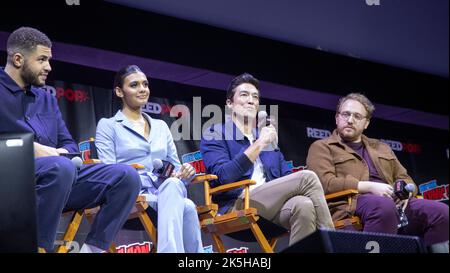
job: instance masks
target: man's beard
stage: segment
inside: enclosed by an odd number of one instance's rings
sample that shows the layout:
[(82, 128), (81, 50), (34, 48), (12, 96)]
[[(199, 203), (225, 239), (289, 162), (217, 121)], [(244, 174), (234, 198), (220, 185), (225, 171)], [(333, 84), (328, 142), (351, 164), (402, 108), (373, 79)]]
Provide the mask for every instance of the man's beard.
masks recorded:
[(45, 82), (43, 82), (43, 83), (39, 81), (39, 73), (35, 73), (31, 70), (25, 61), (21, 75), (23, 81), (27, 86), (29, 85), (38, 86), (40, 87), (45, 85)]
[(351, 134), (345, 133), (345, 129), (342, 129), (338, 131), (338, 133), (342, 140), (346, 142), (350, 142), (354, 141), (358, 139), (358, 134), (355, 132)]

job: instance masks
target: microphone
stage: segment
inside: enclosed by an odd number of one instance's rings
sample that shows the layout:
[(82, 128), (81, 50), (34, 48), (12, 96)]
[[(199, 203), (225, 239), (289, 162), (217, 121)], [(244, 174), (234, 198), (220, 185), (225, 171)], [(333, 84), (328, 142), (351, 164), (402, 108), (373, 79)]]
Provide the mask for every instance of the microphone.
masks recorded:
[(155, 173), (158, 177), (162, 179), (166, 179), (171, 176), (173, 171), (174, 171), (175, 166), (171, 163), (168, 161), (159, 159), (155, 159), (152, 161), (153, 167), (153, 173)]
[[(268, 115), (266, 111), (259, 111), (258, 114), (258, 129), (259, 129), (266, 126), (270, 126), (271, 124), (271, 123), (270, 119), (267, 119)], [(263, 150), (264, 151), (273, 151), (278, 149), (278, 145), (277, 140), (274, 140), (271, 144), (267, 145)]]
[[(394, 193), (398, 199), (403, 200), (408, 199), (410, 191), (409, 192), (410, 186), (407, 189), (408, 184), (403, 180), (397, 180), (394, 184)], [(414, 188), (413, 189), (414, 191)]]
[(412, 196), (416, 188), (417, 187), (413, 184), (407, 184), (405, 187), (405, 189), (408, 193), (408, 197), (404, 203), (402, 208), (403, 212), (405, 210), (407, 205), (408, 205), (408, 203)]
[(416, 188), (417, 187), (413, 184), (407, 184), (405, 187), (405, 188), (409, 193), (409, 195), (412, 195), (414, 192)]
[(77, 156), (76, 156), (71, 159), (72, 163), (76, 166), (77, 169), (80, 169), (83, 164), (83, 162), (81, 158)]
[(74, 153), (69, 152), (67, 153), (61, 153), (58, 155), (66, 157), (70, 159), (72, 159), (74, 157), (79, 156), (77, 157), (81, 156), (81, 153), (77, 152), (72, 152)]
[[(258, 125), (263, 124), (265, 125), (263, 126), (268, 126), (270, 125), (270, 121), (266, 119), (268, 115), (266, 111), (259, 111), (258, 114)], [(265, 123), (262, 123), (263, 122)]]
[(76, 152), (74, 153), (60, 153), (60, 156), (62, 156), (66, 157), (70, 159), (77, 169), (80, 169), (83, 164), (83, 160), (80, 157), (80, 153), (76, 153)]
[(399, 221), (398, 228), (402, 228), (408, 225), (408, 220), (405, 213), (405, 210), (416, 188), (417, 187), (413, 184), (407, 184), (402, 180), (395, 182), (396, 189), (397, 191), (397, 183), (400, 190), (401, 187), (402, 194), (400, 194), (403, 198), (406, 194), (408, 196), (407, 197), (403, 199), (399, 197), (402, 200), (404, 200), (404, 202), (400, 209), (399, 207), (398, 209), (399, 217)]
[(173, 164), (168, 161), (163, 160), (156, 158), (155, 160), (154, 158), (152, 162), (153, 166), (153, 173), (159, 178), (155, 181), (152, 181), (152, 184), (158, 189), (161, 184), (168, 178), (170, 177), (174, 169), (175, 168)]
[(163, 166), (162, 160), (160, 159), (154, 159), (152, 162), (154, 170), (154, 171), (157, 170), (161, 169)]

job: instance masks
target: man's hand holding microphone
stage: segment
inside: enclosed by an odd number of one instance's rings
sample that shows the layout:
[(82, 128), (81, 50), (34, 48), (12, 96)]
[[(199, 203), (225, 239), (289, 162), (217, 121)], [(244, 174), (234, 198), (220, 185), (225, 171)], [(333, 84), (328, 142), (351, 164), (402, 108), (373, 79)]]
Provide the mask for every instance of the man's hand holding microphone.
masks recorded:
[(80, 157), (80, 153), (69, 153), (67, 149), (61, 148), (55, 148), (48, 146), (40, 144), (41, 143), (34, 142), (34, 154), (35, 158), (53, 156), (64, 156), (69, 158), (78, 170), (82, 166), (83, 162), (81, 158)]
[(262, 149), (265, 151), (267, 150), (272, 151), (276, 149), (278, 149), (278, 136), (277, 131), (275, 127), (274, 119), (271, 117), (268, 118), (267, 112), (261, 110), (258, 114), (258, 128), (261, 128), (258, 140), (264, 148)]
[(248, 157), (251, 162), (255, 162), (259, 155), (263, 151), (273, 151), (279, 147), (277, 146), (278, 140), (278, 135), (272, 119), (267, 119), (267, 113), (264, 111), (260, 111), (258, 114), (258, 121), (257, 128), (259, 131), (259, 136), (243, 153)]
[(393, 199), (394, 195), (394, 191), (392, 186), (386, 183), (375, 182), (369, 181), (360, 181), (358, 184), (358, 192), (363, 193), (371, 193), (378, 196), (382, 196), (387, 197)]

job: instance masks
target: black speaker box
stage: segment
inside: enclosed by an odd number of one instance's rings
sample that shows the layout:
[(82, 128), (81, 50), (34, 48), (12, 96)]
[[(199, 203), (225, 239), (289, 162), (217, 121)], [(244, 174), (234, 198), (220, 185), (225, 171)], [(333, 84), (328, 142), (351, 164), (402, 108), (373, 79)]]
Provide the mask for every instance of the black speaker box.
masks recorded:
[(284, 253), (425, 253), (426, 249), (421, 241), (419, 237), (367, 232), (349, 231), (339, 231), (323, 229), (320, 229), (307, 237), (282, 251)]
[(26, 252), (37, 252), (37, 232), (36, 199), (34, 160), (33, 143), (34, 137), (32, 133), (10, 133), (6, 134), (0, 134), (0, 253), (11, 252), (15, 253)]

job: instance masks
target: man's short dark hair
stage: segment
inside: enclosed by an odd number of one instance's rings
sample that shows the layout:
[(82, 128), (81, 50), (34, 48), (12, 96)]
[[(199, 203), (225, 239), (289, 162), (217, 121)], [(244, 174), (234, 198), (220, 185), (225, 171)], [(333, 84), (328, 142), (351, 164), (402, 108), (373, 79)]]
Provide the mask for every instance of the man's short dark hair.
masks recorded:
[(12, 58), (14, 54), (19, 53), (23, 55), (30, 52), (34, 51), (38, 45), (41, 45), (50, 48), (53, 46), (49, 38), (45, 34), (38, 30), (30, 27), (21, 27), (10, 34), (7, 41), (7, 48), (8, 62), (12, 64)]
[(240, 85), (244, 83), (248, 83), (254, 85), (256, 89), (258, 89), (259, 92), (259, 80), (258, 80), (250, 74), (248, 73), (244, 73), (234, 78), (230, 83), (227, 89), (227, 93), (226, 97), (232, 101), (236, 90), (234, 89)]

